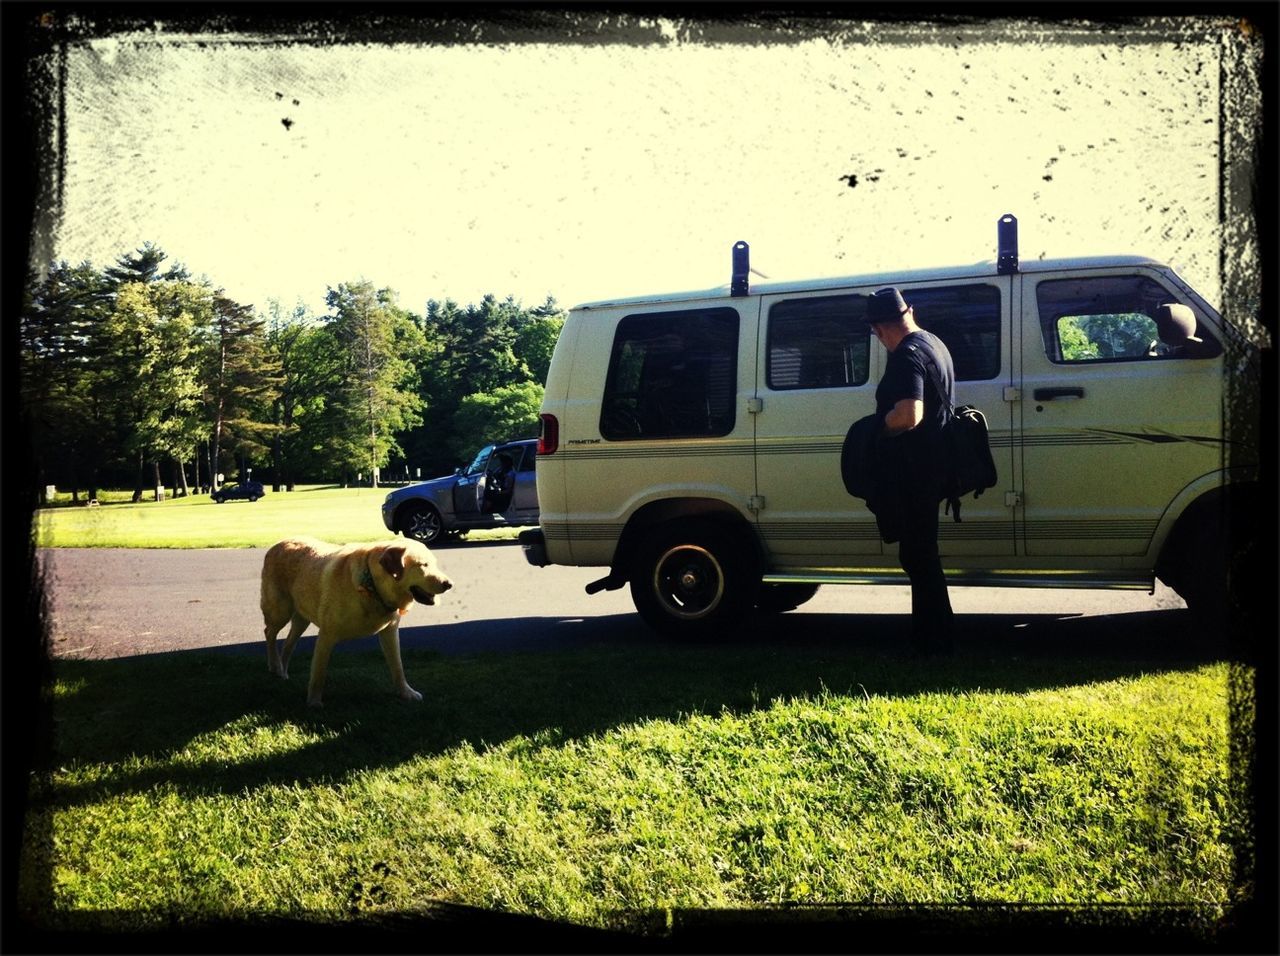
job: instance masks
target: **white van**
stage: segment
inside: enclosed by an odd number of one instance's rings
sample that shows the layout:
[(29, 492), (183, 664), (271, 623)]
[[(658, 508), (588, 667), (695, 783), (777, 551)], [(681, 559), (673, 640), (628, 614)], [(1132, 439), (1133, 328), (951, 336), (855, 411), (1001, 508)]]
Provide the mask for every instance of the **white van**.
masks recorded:
[(955, 362), (957, 404), (974, 404), (986, 414), (1000, 481), (980, 498), (965, 498), (960, 522), (941, 516), (939, 544), (949, 583), (967, 585), (1152, 589), (1157, 575), (1196, 609), (1219, 613), (1228, 593), (1229, 516), (1243, 514), (1258, 491), (1256, 433), (1227, 411), (1231, 379), (1257, 369), (1257, 350), (1165, 264), (1131, 255), (1017, 263), (1015, 222), (1004, 217), (997, 263), (747, 287), (746, 244), (735, 245), (733, 281), (727, 289), (591, 303), (569, 311), (547, 378), (537, 476), (541, 528), (520, 535), (530, 563), (609, 568), (587, 591), (630, 585), (638, 612), (655, 629), (684, 633), (721, 628), (747, 613), (788, 610), (809, 599), (821, 584), (905, 583), (893, 545), (882, 544), (873, 515), (842, 487), (839, 452), (849, 424), (871, 412), (887, 355), (860, 318), (867, 296), (888, 285), (899, 286), (921, 325), (946, 341)]

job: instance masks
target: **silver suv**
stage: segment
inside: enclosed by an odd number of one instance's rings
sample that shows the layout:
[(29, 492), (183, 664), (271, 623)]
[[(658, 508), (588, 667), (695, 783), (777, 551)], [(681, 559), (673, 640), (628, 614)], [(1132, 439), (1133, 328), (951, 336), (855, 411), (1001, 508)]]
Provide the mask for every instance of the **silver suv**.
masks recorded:
[(487, 445), (478, 452), (469, 466), (455, 470), (453, 475), (416, 483), (390, 492), (382, 504), (382, 516), (386, 528), (429, 545), (458, 537), (471, 529), (536, 525), (539, 519), (535, 466), (537, 439)]

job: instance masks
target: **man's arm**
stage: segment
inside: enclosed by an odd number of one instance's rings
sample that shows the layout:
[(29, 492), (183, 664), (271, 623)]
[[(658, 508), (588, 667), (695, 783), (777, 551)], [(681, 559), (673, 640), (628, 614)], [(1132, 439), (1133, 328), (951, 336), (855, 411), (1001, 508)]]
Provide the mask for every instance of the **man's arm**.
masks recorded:
[(904, 398), (895, 403), (894, 407), (884, 416), (884, 435), (889, 436), (894, 436), (910, 430), (918, 426), (924, 420), (924, 403), (922, 399)]

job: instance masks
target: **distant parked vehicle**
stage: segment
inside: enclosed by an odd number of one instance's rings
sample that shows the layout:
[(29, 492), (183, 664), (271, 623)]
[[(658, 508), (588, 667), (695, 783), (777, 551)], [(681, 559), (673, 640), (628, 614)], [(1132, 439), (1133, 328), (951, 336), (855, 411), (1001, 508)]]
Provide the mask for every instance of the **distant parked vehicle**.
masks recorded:
[(220, 504), (229, 500), (244, 499), (253, 502), (262, 497), (265, 492), (262, 483), (255, 481), (244, 481), (244, 482), (228, 484), (212, 492), (211, 496), (216, 503)]
[(430, 545), (447, 538), (456, 538), (471, 529), (536, 525), (539, 519), (535, 469), (537, 439), (528, 439), (514, 442), (488, 445), (480, 450), (468, 467), (456, 470), (453, 475), (416, 483), (390, 492), (382, 505), (382, 516), (386, 528)]

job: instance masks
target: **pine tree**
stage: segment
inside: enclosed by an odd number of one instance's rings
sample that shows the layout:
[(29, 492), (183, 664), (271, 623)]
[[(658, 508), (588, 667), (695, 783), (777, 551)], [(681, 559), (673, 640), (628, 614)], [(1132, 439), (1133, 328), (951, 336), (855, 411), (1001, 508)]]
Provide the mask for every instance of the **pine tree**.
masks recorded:
[(212, 419), (210, 465), (210, 486), (217, 489), (217, 476), (225, 455), (241, 460), (268, 454), (277, 426), (268, 419), (267, 411), (276, 400), (284, 380), (280, 362), (267, 347), (266, 320), (256, 317), (251, 306), (240, 305), (219, 292), (213, 296), (206, 380), (206, 400)]

